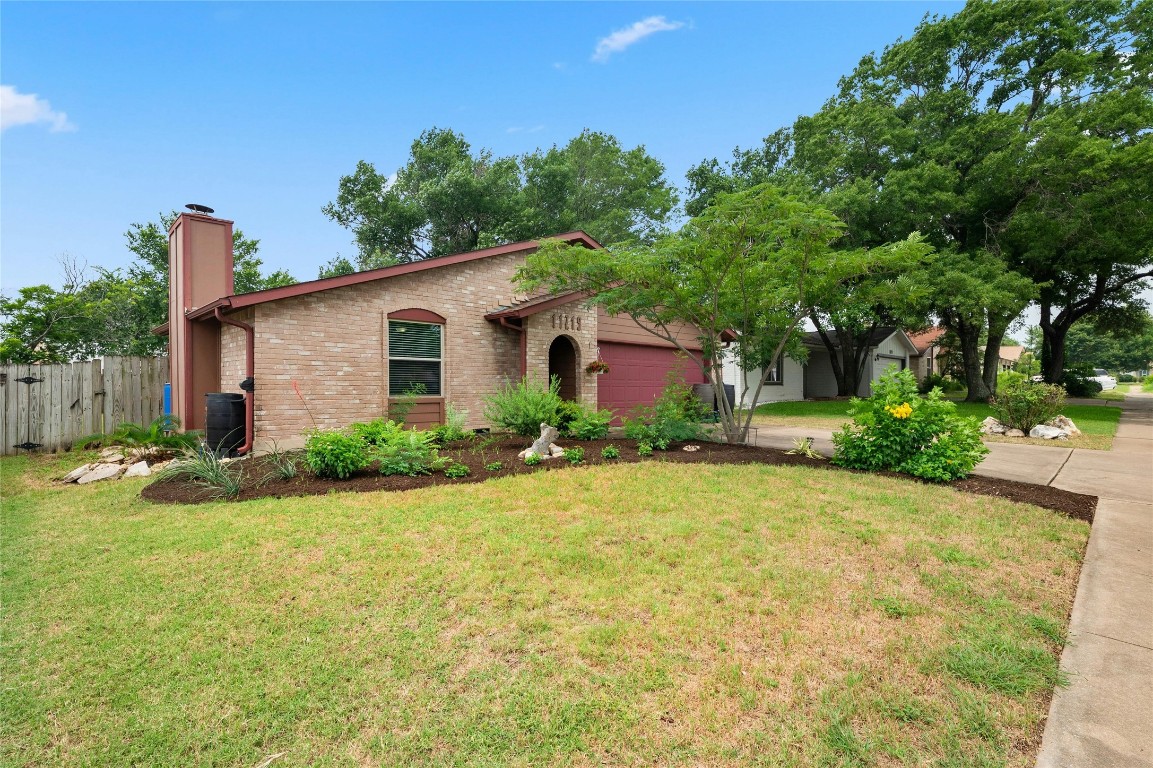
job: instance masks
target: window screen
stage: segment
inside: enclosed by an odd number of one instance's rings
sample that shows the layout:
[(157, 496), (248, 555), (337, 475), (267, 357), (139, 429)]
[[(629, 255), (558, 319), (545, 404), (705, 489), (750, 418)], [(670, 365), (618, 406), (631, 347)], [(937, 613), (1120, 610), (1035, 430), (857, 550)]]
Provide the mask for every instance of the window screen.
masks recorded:
[(389, 396), (399, 396), (412, 392), (414, 388), (421, 389), (422, 394), (439, 397), (442, 393), (442, 326), (434, 324), (390, 320), (388, 324), (389, 336)]

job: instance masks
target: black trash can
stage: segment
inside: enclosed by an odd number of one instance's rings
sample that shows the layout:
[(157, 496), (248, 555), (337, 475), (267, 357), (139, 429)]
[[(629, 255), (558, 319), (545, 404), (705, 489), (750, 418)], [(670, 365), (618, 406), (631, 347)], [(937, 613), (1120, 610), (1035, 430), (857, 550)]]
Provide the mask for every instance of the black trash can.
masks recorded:
[(730, 412), (734, 411), (735, 405), (735, 385), (731, 384), (723, 384), (724, 396), (728, 404)]
[(237, 448), (245, 442), (246, 435), (245, 420), (245, 395), (236, 393), (206, 393), (206, 441), (208, 448), (221, 457), (233, 456)]

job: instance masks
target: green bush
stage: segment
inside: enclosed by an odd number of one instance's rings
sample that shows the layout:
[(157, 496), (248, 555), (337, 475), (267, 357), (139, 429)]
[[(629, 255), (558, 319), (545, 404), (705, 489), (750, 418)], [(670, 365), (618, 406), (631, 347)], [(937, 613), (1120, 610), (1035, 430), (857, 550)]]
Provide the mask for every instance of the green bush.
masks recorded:
[(573, 447), (564, 450), (564, 457), (571, 465), (578, 465), (583, 463), (585, 453), (583, 448), (579, 447)]
[(524, 459), (524, 464), (528, 466), (534, 466), (538, 465), (543, 461), (540, 455), (534, 452), (529, 452)]
[(364, 441), (356, 435), (340, 430), (317, 430), (307, 433), (305, 451), (305, 461), (313, 472), (320, 477), (335, 479), (345, 479), (369, 464), (368, 450)]
[(503, 462), (495, 461), (485, 464), (484, 469), (490, 472), (497, 472), (501, 471), (504, 467)]
[(1091, 372), (1072, 370), (1066, 370), (1063, 375), (1060, 383), (1070, 397), (1076, 397), (1080, 398), (1093, 397), (1102, 391), (1102, 385), (1098, 382), (1090, 379)]
[(990, 406), (996, 418), (1004, 424), (1012, 428), (1019, 429), (1027, 433), (1035, 426), (1046, 422), (1059, 414), (1065, 403), (1065, 390), (1060, 386), (1032, 382), (1023, 376), (1019, 378), (1003, 382), (999, 381), (997, 394), (990, 400)]
[(368, 446), (380, 446), (385, 445), (399, 437), (404, 431), (403, 425), (392, 420), (381, 417), (369, 422), (352, 424), (349, 428), (350, 433), (360, 439)]
[(607, 409), (593, 410), (578, 404), (577, 415), (568, 424), (566, 433), (569, 437), (580, 440), (598, 440), (607, 437), (609, 430), (609, 425), (614, 415), (612, 411)]
[(935, 388), (939, 388), (945, 391), (946, 381), (945, 376), (930, 373), (923, 378), (918, 386), (918, 392), (923, 395), (927, 394)]
[(1122, 373), (1118, 375), (1117, 380), (1120, 383), (1133, 383), (1138, 381), (1138, 377), (1132, 374), (1128, 373)]
[(966, 477), (988, 451), (980, 441), (979, 426), (975, 420), (956, 416), (956, 405), (943, 399), (939, 390), (934, 390), (924, 397), (918, 395), (916, 379), (908, 370), (886, 372), (875, 385), (873, 396), (866, 400), (853, 398), (850, 410), (854, 422), (832, 436), (835, 447), (833, 463), (847, 467), (873, 471), (894, 470), (931, 480), (945, 481)]
[(471, 473), (470, 469), (466, 465), (459, 463), (451, 463), (443, 469), (445, 476), (453, 479), (469, 476)]
[(440, 458), (434, 444), (435, 436), (429, 432), (424, 432), (413, 429), (404, 432), (398, 437), (386, 444), (377, 448), (373, 456), (379, 463), (379, 471), (384, 475), (405, 475), (409, 476), (426, 475), (446, 465), (446, 460)]
[(704, 434), (700, 423), (707, 413), (706, 406), (683, 381), (670, 374), (666, 386), (655, 400), (653, 406), (642, 406), (634, 409), (633, 416), (624, 420), (624, 433), (627, 438), (646, 443), (661, 450), (667, 450), (669, 443), (700, 439)]
[(618, 459), (621, 455), (618, 447), (610, 444), (601, 449), (601, 457), (607, 460)]
[(569, 400), (561, 400), (558, 406), (555, 423), (547, 422), (559, 430), (562, 435), (567, 435), (572, 424), (581, 416), (585, 409), (581, 403)]
[(519, 382), (507, 384), (497, 392), (486, 398), (485, 418), (498, 427), (523, 436), (534, 437), (540, 435), (540, 423), (556, 426), (558, 419), (558, 410), (563, 402), (559, 395), (560, 378), (553, 377), (547, 387), (540, 383), (531, 381), (526, 377)]
[(653, 455), (653, 446), (646, 442), (638, 442), (637, 447), (637, 451), (638, 455), (644, 457)]
[(458, 409), (452, 403), (447, 403), (445, 407), (445, 423), (434, 427), (431, 431), (436, 442), (442, 446), (454, 442), (468, 438), (472, 433), (465, 429), (468, 415), (467, 409)]
[(202, 436), (199, 432), (180, 433), (175, 431), (180, 425), (179, 419), (172, 415), (158, 417), (146, 427), (126, 422), (120, 424), (113, 433), (99, 433), (81, 438), (74, 442), (74, 447), (81, 448), (115, 445), (142, 449), (153, 448), (169, 451), (180, 451), (197, 448)]
[(156, 474), (156, 481), (182, 480), (212, 491), (213, 497), (234, 497), (239, 494), (243, 480), (243, 473), (238, 463), (232, 462), (225, 463), (212, 451), (202, 448), (198, 449), (186, 448), (180, 457), (174, 460)]

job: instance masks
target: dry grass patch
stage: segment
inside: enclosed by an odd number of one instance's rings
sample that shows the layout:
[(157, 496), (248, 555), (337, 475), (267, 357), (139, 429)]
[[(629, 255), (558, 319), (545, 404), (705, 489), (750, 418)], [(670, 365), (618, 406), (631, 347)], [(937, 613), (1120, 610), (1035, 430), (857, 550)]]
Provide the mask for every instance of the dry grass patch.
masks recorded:
[(5, 697), (6, 758), (17, 764), (252, 764), (283, 751), (275, 765), (437, 764), (886, 765), (1030, 765), (1049, 698), (1088, 527), (1047, 511), (900, 480), (783, 467), (650, 464), (583, 469), (402, 493), (341, 495), (186, 507), (160, 507), (134, 498), (139, 482), (62, 489), (33, 483), (50, 462), (4, 461), (5, 677), (22, 695)]

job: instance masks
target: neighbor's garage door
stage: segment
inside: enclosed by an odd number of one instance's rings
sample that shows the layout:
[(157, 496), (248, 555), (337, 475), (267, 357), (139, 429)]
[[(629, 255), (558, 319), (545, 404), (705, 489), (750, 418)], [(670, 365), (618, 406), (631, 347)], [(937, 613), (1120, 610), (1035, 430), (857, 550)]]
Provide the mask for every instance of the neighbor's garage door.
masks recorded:
[(616, 343), (600, 342), (599, 347), (601, 357), (609, 366), (609, 372), (598, 376), (598, 393), (599, 407), (612, 409), (618, 416), (625, 414), (636, 405), (651, 405), (666, 384), (666, 372), (675, 369), (681, 371), (687, 384), (705, 383), (706, 379), (695, 363), (678, 356), (676, 349)]

